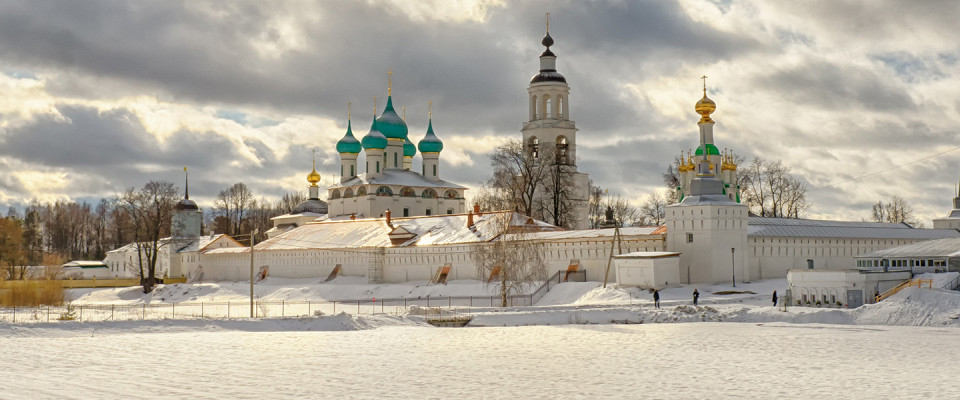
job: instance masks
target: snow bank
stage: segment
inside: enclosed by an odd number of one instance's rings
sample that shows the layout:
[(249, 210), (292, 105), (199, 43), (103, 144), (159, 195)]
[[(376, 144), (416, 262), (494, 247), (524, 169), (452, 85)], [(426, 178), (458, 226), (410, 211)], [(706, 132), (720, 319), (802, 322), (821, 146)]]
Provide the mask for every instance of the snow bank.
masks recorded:
[(421, 318), (412, 318), (384, 315), (358, 316), (344, 313), (334, 315), (314, 317), (294, 318), (249, 319), (205, 319), (122, 321), (90, 322), (59, 322), (27, 324), (12, 324), (0, 323), (1, 337), (26, 337), (41, 336), (66, 337), (98, 334), (103, 335), (139, 333), (165, 333), (211, 331), (277, 332), (300, 331), (352, 331), (372, 329), (387, 326), (427, 326)]

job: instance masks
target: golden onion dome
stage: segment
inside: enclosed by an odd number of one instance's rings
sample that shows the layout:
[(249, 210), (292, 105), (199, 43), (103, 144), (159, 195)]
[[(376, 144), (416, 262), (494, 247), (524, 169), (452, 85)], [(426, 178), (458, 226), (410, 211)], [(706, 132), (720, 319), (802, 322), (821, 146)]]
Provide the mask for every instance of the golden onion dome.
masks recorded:
[(703, 98), (699, 100), (696, 104), (695, 108), (696, 112), (702, 116), (701, 121), (711, 121), (710, 116), (716, 109), (716, 105), (714, 101), (710, 99), (704, 94)]
[(307, 176), (307, 180), (312, 186), (316, 186), (316, 185), (321, 179), (321, 178), (320, 174), (315, 171), (315, 169), (314, 168)]

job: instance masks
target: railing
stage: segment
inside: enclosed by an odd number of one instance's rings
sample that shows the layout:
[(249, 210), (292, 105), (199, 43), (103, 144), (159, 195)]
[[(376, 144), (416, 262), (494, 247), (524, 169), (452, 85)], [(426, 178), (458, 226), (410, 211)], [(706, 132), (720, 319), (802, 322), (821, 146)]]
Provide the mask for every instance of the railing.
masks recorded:
[(960, 275), (957, 275), (959, 276), (944, 286), (943, 289), (950, 290), (955, 290), (959, 288), (960, 288)]
[(565, 277), (567, 282), (586, 282), (586, 271), (579, 271), (557, 270), (559, 271), (549, 278), (531, 294), (531, 305), (535, 305), (553, 287), (564, 282)]
[[(101, 305), (76, 305), (0, 308), (0, 322), (22, 323), (35, 322), (78, 321), (82, 322), (172, 319), (229, 319), (250, 317), (250, 301), (230, 302), (201, 302)], [(502, 306), (500, 296), (452, 296), (415, 298), (321, 301), (254, 301), (254, 317), (261, 318), (329, 315), (344, 312), (352, 314), (397, 314), (436, 312), (446, 314), (451, 311), (459, 315), (468, 315), (475, 311)], [(562, 269), (545, 281), (531, 295), (512, 295), (507, 298), (507, 307), (520, 307), (534, 305), (553, 287), (562, 282), (564, 277), (569, 281), (586, 282), (585, 271), (574, 271), (569, 273)], [(420, 310), (411, 310), (416, 306)]]
[[(74, 305), (0, 308), (0, 322), (22, 323), (36, 322), (78, 321), (82, 322), (175, 319), (226, 319), (250, 317), (250, 301), (234, 302), (161, 303), (120, 305)], [(474, 310), (501, 306), (500, 296), (465, 296), (461, 297), (445, 297), (327, 301), (284, 301), (276, 302), (254, 301), (254, 318), (293, 317), (328, 315), (344, 312), (352, 314), (406, 314), (415, 306), (423, 310), (455, 310), (459, 314), (468, 314)], [(532, 305), (531, 295), (515, 295), (508, 297), (507, 305), (513, 307)]]
[(875, 297), (875, 302), (879, 302), (897, 293), (903, 289), (909, 287), (916, 287), (921, 288), (924, 284), (928, 288), (932, 288), (933, 279), (916, 279), (906, 281), (880, 294)]

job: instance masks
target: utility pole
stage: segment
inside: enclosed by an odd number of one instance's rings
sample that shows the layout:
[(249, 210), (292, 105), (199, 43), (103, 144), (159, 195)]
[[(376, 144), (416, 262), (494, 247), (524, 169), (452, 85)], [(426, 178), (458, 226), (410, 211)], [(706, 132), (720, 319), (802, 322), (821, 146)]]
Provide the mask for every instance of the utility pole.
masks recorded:
[(250, 255), (251, 253), (250, 261), (250, 318), (254, 318), (254, 253), (255, 235), (257, 232), (257, 228), (250, 232)]
[(608, 206), (607, 213), (607, 224), (612, 223), (614, 227), (614, 236), (611, 243), (611, 247), (610, 254), (608, 258), (608, 264), (607, 264), (604, 277), (603, 288), (606, 288), (609, 274), (609, 270), (612, 262), (614, 248), (615, 244), (619, 250), (618, 254), (622, 254), (621, 238), (620, 237), (619, 224), (613, 216), (612, 210)]

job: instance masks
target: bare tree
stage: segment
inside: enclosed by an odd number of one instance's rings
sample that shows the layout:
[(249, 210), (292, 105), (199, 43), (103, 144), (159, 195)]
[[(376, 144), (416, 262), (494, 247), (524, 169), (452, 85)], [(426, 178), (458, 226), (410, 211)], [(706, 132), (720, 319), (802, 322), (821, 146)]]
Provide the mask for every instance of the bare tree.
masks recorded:
[(801, 179), (790, 174), (790, 168), (783, 165), (782, 161), (770, 162), (756, 156), (750, 163), (742, 179), (744, 191), (742, 197), (752, 212), (758, 215), (768, 217), (798, 218), (811, 206), (806, 195), (808, 189), (806, 183)]
[(24, 279), (26, 271), (22, 248), (22, 234), (21, 221), (12, 217), (0, 217), (0, 280), (9, 278), (12, 279)]
[(574, 179), (575, 171), (565, 154), (558, 153), (552, 146), (541, 149), (541, 162), (547, 163), (545, 167), (547, 172), (542, 180), (541, 187), (543, 194), (535, 204), (536, 216), (540, 219), (551, 221), (554, 225), (569, 228), (572, 221), (568, 221), (574, 211), (574, 196), (575, 184)]
[(542, 157), (540, 149), (534, 150), (525, 149), (523, 144), (520, 140), (512, 139), (496, 148), (491, 156), (491, 165), (493, 169), (493, 175), (488, 182), (488, 186), (496, 189), (493, 193), (502, 196), (502, 200), (497, 201), (513, 205), (511, 209), (527, 216), (534, 216), (535, 201), (538, 190), (542, 185), (550, 164), (539, 161)]
[(133, 188), (129, 188), (119, 196), (123, 208), (133, 224), (134, 242), (138, 250), (136, 267), (139, 273), (144, 293), (152, 292), (156, 284), (158, 259), (162, 247), (167, 244), (160, 239), (170, 234), (171, 220), (175, 204), (179, 199), (178, 192), (173, 183), (165, 181), (149, 181), (143, 188), (138, 191)]
[(307, 200), (307, 195), (301, 191), (290, 192), (284, 193), (278, 201), (274, 205), (274, 209), (277, 215), (286, 214), (290, 213), (296, 206), (306, 200)]
[(223, 232), (232, 235), (242, 234), (241, 228), (246, 215), (254, 201), (252, 192), (244, 183), (236, 183), (229, 188), (219, 192), (215, 202), (215, 206), (220, 216), (226, 217), (229, 224), (229, 231)]
[(875, 222), (898, 223), (906, 223), (917, 228), (922, 228), (924, 225), (914, 213), (913, 209), (906, 200), (898, 196), (893, 196), (889, 202), (879, 201), (875, 204), (872, 207), (870, 220)]
[(678, 156), (675, 156), (672, 164), (668, 166), (666, 171), (662, 176), (664, 185), (666, 189), (666, 196), (665, 201), (669, 204), (674, 204), (680, 201), (680, 195), (681, 177), (679, 172), (679, 168), (684, 162), (682, 155)]
[(490, 282), (494, 283), (501, 299), (501, 306), (506, 308), (510, 296), (524, 293), (546, 277), (546, 266), (543, 257), (542, 245), (526, 239), (525, 232), (521, 228), (518, 232), (510, 228), (514, 213), (502, 213), (492, 217), (497, 219), (495, 223), (501, 234), (493, 241), (475, 246), (471, 255), (480, 276), (490, 276), (496, 273), (496, 280)]
[(662, 224), (665, 218), (665, 208), (667, 205), (667, 201), (656, 189), (646, 200), (640, 208), (640, 214), (643, 218), (646, 225), (654, 225), (658, 226)]
[(594, 186), (591, 180), (590, 187), (588, 205), (588, 220), (590, 229), (596, 229), (601, 227), (606, 220), (605, 215), (604, 201), (605, 195), (604, 190), (598, 186)]
[(473, 197), (473, 204), (479, 206), (481, 211), (487, 212), (508, 210), (515, 211), (515, 204), (509, 193), (505, 189), (491, 186), (481, 185)]

